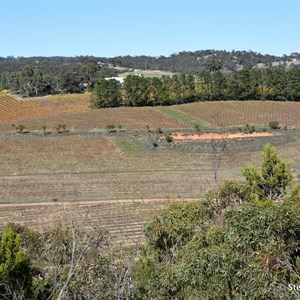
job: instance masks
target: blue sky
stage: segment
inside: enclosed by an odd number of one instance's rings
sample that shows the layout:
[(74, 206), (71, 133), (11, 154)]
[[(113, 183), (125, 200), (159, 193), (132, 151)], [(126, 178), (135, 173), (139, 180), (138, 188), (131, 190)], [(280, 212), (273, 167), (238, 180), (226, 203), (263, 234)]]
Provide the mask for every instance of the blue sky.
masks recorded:
[(300, 52), (300, 23), (299, 19), (300, 1), (273, 0), (234, 0), (230, 1), (224, 0), (147, 0), (132, 1), (122, 0), (93, 0), (89, 1), (77, 0), (42, 0), (38, 1), (16, 0), (0, 0), (0, 22), (1, 34), (0, 57), (13, 56), (65, 56), (88, 55), (111, 57), (119, 55), (149, 55), (153, 56), (166, 55), (182, 51), (192, 51), (205, 49), (228, 50), (250, 50), (258, 52), (279, 55)]

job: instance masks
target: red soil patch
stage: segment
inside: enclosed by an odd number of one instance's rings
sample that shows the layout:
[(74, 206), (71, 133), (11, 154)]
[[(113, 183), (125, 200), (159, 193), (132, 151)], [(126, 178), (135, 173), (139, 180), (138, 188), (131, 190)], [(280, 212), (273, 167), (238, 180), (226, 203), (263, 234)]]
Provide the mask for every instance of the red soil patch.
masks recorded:
[(231, 139), (238, 138), (257, 137), (261, 137), (272, 136), (273, 134), (265, 132), (255, 132), (251, 134), (239, 133), (216, 133), (196, 134), (185, 135), (182, 133), (175, 133), (172, 135), (175, 141), (176, 140), (182, 140), (186, 139), (191, 140), (199, 140), (218, 139), (224, 139), (228, 138)]

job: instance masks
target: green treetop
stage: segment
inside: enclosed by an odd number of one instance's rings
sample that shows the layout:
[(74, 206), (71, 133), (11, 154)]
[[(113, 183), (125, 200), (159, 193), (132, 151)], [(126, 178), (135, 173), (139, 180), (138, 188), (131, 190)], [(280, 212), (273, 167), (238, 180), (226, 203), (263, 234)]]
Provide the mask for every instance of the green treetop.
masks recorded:
[(286, 189), (291, 183), (292, 179), (291, 168), (290, 164), (283, 161), (276, 153), (273, 147), (267, 144), (264, 149), (264, 156), (263, 160), (260, 173), (255, 165), (246, 167), (243, 171), (243, 175), (244, 175), (251, 188), (253, 195), (260, 200), (276, 200), (286, 193)]

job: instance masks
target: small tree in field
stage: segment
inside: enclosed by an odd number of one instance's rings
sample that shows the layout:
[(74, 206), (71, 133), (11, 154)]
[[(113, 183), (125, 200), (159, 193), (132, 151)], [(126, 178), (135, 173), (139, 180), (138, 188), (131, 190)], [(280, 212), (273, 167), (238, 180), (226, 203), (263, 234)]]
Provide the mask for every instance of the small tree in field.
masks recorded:
[(243, 174), (248, 182), (251, 188), (252, 193), (260, 200), (276, 200), (286, 193), (286, 188), (291, 184), (292, 178), (291, 169), (291, 165), (283, 161), (276, 153), (274, 149), (271, 145), (266, 145), (264, 149), (264, 156), (260, 172), (258, 171), (256, 166), (254, 165), (246, 167), (243, 171)]
[(198, 132), (202, 131), (201, 130), (201, 128), (199, 124), (195, 124), (194, 127), (194, 129)]
[(106, 128), (109, 134), (115, 132), (116, 132), (116, 128), (115, 125), (109, 124), (111, 125), (107, 125)]
[(23, 132), (25, 128), (26, 127), (22, 124), (18, 124), (20, 125), (15, 125), (15, 129), (19, 132), (17, 133), (23, 133)]
[(46, 132), (47, 126), (44, 125), (40, 127), (42, 128), (44, 134), (45, 136)]
[(225, 155), (228, 142), (228, 138), (224, 138), (219, 140), (213, 139), (212, 138), (210, 143), (211, 145), (211, 158), (213, 171), (215, 184), (217, 184), (217, 177), (218, 171), (220, 167), (223, 156)]
[(167, 143), (171, 143), (173, 141), (173, 137), (170, 135), (166, 135), (165, 138)]
[(58, 133), (65, 133), (66, 131), (66, 125), (64, 124), (58, 124), (57, 128), (56, 126), (55, 129), (57, 132)]
[(61, 125), (60, 123), (56, 128), (55, 126), (55, 131), (56, 129), (57, 133), (61, 133), (61, 128), (62, 130)]
[(269, 123), (269, 127), (272, 129), (280, 129), (280, 125), (278, 121), (274, 120)]

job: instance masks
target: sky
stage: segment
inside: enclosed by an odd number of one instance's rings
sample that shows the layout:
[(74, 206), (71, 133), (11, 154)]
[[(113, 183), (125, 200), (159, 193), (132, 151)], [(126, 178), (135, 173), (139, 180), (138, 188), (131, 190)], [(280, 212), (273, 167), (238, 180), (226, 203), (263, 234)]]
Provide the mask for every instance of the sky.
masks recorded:
[(209, 0), (83, 0), (37, 0), (33, 1), (21, 0), (0, 0), (0, 26), (1, 30), (0, 47), (0, 57), (13, 56), (17, 57), (44, 56), (71, 56), (90, 55), (100, 57), (109, 57), (131, 55), (167, 56), (182, 51), (192, 51), (208, 49), (223, 50), (250, 50), (264, 54), (281, 55), (300, 51), (300, 23), (299, 18), (300, 0)]

